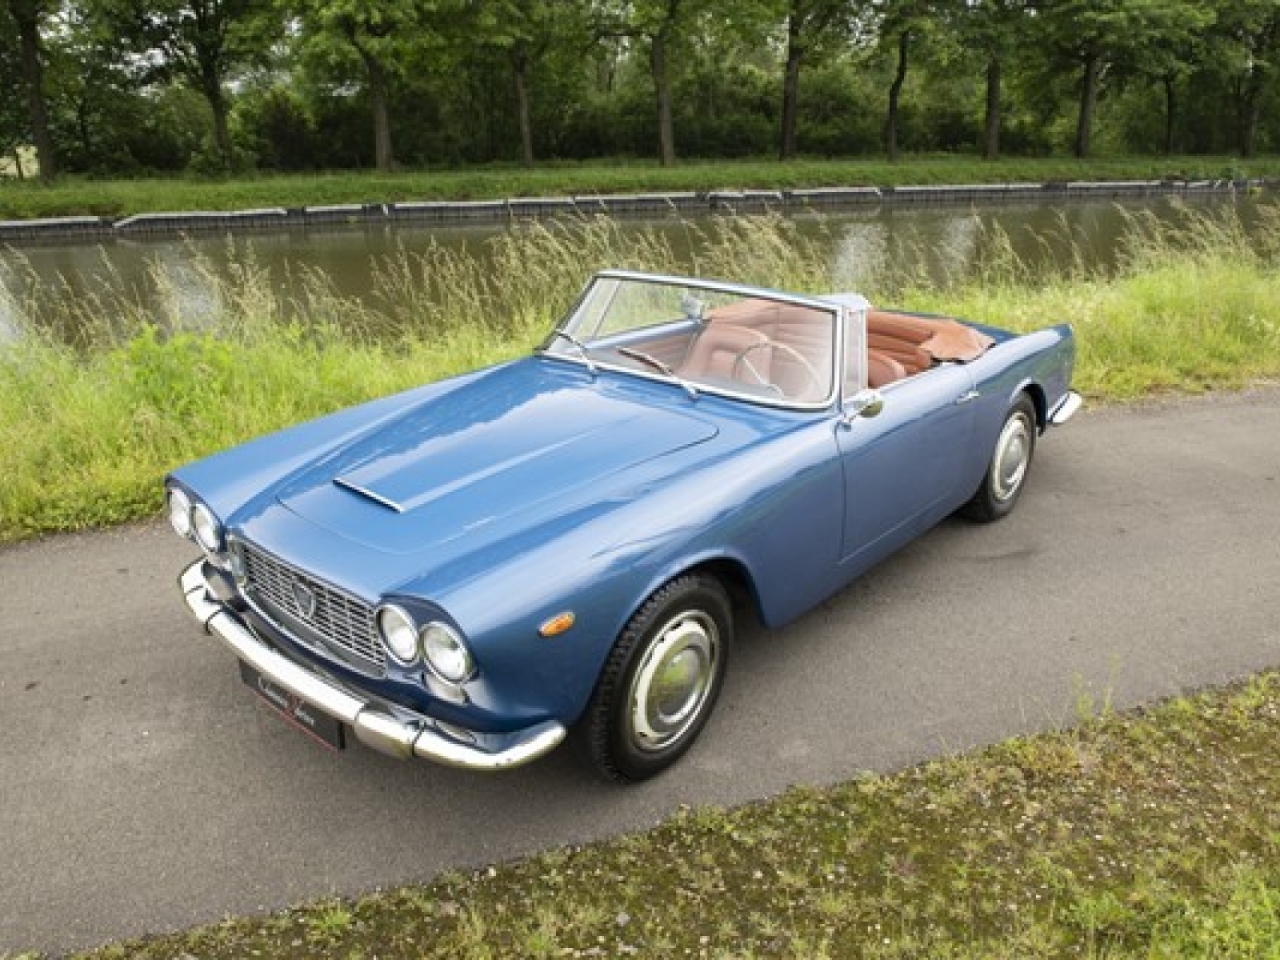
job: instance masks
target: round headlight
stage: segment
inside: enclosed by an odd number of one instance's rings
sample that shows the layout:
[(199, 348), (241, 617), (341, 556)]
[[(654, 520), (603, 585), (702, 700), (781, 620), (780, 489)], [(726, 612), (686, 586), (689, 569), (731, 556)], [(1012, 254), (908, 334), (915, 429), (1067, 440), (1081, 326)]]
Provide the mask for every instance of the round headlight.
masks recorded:
[(456, 633), (446, 625), (436, 622), (427, 625), (422, 632), (423, 652), (431, 669), (444, 680), (454, 683), (461, 683), (471, 676), (474, 666), (470, 653)]
[(377, 626), (384, 645), (394, 659), (405, 664), (411, 663), (417, 659), (419, 647), (416, 625), (408, 614), (397, 606), (383, 606), (377, 613)]
[(180, 488), (173, 487), (168, 491), (167, 500), (169, 521), (177, 534), (184, 538), (190, 539), (192, 535), (191, 500)]
[(194, 535), (198, 543), (209, 553), (216, 553), (220, 551), (222, 544), (222, 532), (220, 523), (209, 508), (203, 504), (196, 504), (191, 511), (191, 524)]

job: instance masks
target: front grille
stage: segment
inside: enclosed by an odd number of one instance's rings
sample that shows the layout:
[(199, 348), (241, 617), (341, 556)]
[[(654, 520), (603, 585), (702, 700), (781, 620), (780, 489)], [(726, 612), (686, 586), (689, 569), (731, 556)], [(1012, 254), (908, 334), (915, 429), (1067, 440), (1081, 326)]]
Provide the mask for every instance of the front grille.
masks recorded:
[[(290, 634), (313, 645), (315, 640), (336, 654), (357, 659), (354, 665), (385, 674), (386, 654), (376, 630), (373, 607), (295, 568), (248, 542), (239, 541), (238, 545), (242, 553), (247, 596), (277, 620), (282, 613), (302, 630), (290, 630)], [(308, 591), (314, 598), (314, 606), (308, 615), (302, 604)]]

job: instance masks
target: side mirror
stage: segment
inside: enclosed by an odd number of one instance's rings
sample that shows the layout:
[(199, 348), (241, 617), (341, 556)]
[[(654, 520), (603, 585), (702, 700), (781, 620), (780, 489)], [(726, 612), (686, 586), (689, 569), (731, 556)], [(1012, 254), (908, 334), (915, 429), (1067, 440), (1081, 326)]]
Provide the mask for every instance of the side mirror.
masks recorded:
[(846, 403), (842, 424), (850, 427), (855, 419), (862, 418), (872, 418), (879, 415), (883, 411), (884, 402), (882, 394), (877, 389), (863, 389), (854, 394)]

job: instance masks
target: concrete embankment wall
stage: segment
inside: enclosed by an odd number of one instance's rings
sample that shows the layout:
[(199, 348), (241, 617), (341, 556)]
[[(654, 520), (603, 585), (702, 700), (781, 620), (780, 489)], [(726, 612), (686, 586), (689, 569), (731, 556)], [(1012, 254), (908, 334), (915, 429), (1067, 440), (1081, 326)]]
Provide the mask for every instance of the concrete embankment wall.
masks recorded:
[(658, 215), (674, 212), (695, 214), (776, 210), (841, 210), (892, 204), (948, 204), (976, 202), (1089, 200), (1232, 192), (1275, 187), (1276, 181), (1215, 179), (1188, 181), (1155, 180), (1139, 181), (1028, 183), (973, 185), (927, 185), (888, 187), (839, 187), (775, 191), (759, 190), (575, 196), (478, 201), (332, 205), (290, 208), (279, 207), (220, 212), (145, 213), (115, 220), (93, 216), (0, 221), (0, 243), (46, 240), (66, 240), (207, 232), (226, 232), (394, 223), (422, 225), (501, 222), (514, 219), (581, 214)]

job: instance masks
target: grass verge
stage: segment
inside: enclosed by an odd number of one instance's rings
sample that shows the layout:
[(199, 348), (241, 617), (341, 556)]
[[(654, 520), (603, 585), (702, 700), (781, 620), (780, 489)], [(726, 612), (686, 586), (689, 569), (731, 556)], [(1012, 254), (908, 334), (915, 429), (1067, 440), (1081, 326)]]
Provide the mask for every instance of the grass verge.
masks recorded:
[(734, 809), (687, 809), (656, 829), (585, 848), (559, 850), (492, 868), (351, 900), (325, 900), (268, 916), (227, 921), (185, 932), (114, 945), (81, 956), (89, 960), (218, 960), (242, 957), (449, 960), (504, 957), (913, 958), (1274, 958), (1280, 955), (1280, 739), (1280, 674), (1266, 673), (1240, 684), (1121, 715), (1083, 711), (1077, 728), (1011, 740), (977, 753), (935, 761), (891, 775), (868, 775), (829, 789), (795, 788), (778, 799)]
[[(358, 303), (333, 292), (321, 275), (306, 276), (288, 303), (282, 303), (269, 277), (246, 258), (230, 282), (209, 274), (214, 319), (198, 329), (156, 330), (139, 304), (89, 302), (74, 327), (92, 330), (91, 343), (70, 346), (37, 331), (57, 326), (49, 319), (0, 350), (0, 443), (6, 466), (0, 473), (0, 541), (127, 521), (159, 511), (161, 476), (170, 468), (231, 444), (352, 403), (525, 353), (572, 300), (592, 264), (668, 270), (688, 269), (659, 232), (620, 231), (615, 221), (584, 219), (572, 229), (533, 222), (496, 237), (489, 262), (437, 248), (392, 256), (374, 263), (376, 296)], [(1075, 324), (1080, 346), (1075, 385), (1093, 399), (1125, 399), (1162, 391), (1235, 387), (1280, 375), (1280, 208), (1266, 208), (1262, 227), (1247, 235), (1234, 214), (1192, 213), (1168, 223), (1138, 215), (1130, 223), (1120, 269), (1108, 275), (1069, 266), (1037, 276), (994, 236), (987, 240), (997, 250), (978, 276), (940, 283), (890, 271), (860, 284), (874, 301), (965, 316), (1023, 331), (1065, 320)], [(806, 240), (782, 217), (742, 217), (687, 224), (695, 251), (692, 272), (817, 293), (847, 285), (828, 268), (820, 240)], [(41, 302), (13, 305), (13, 315), (39, 316)]]
[(1280, 157), (1245, 159), (1230, 156), (1122, 157), (1079, 160), (1072, 158), (1017, 158), (987, 162), (970, 156), (913, 156), (895, 164), (879, 159), (769, 161), (765, 160), (685, 162), (669, 168), (638, 160), (545, 164), (531, 169), (499, 165), (458, 170), (424, 170), (389, 173), (360, 172), (260, 176), (223, 180), (164, 178), (129, 180), (63, 179), (51, 185), (0, 178), (0, 220), (82, 215), (117, 217), (146, 212), (245, 209), (351, 203), (380, 203), (422, 200), (476, 200), (514, 197), (737, 189), (799, 189), (812, 187), (1140, 179), (1199, 179), (1280, 177)]

